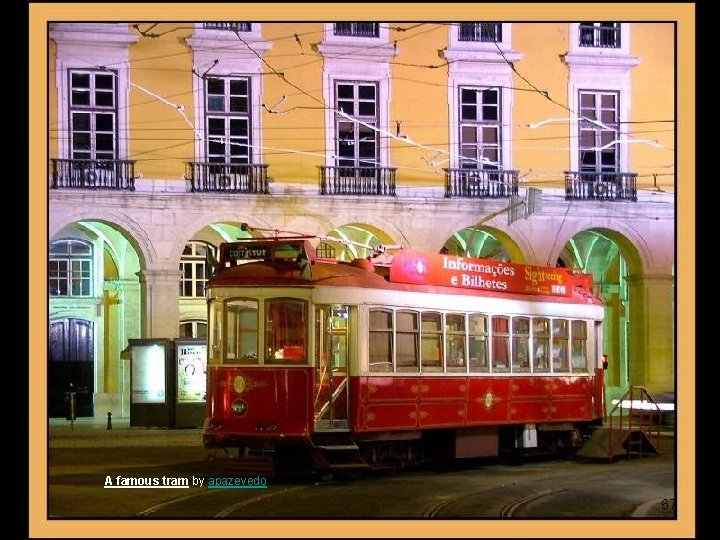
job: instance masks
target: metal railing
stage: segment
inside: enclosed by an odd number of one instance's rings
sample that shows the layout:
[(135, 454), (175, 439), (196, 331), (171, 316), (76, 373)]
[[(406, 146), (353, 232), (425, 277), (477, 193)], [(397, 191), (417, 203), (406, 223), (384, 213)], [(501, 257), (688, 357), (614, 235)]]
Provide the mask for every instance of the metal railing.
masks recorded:
[(251, 32), (251, 23), (235, 22), (224, 22), (226, 23), (218, 22), (213, 23), (203, 23), (203, 29), (221, 30), (228, 31), (247, 32)]
[(445, 197), (486, 198), (502, 198), (518, 194), (518, 170), (490, 170), (448, 168), (444, 169), (445, 175)]
[(621, 40), (620, 25), (614, 22), (614, 26), (607, 26), (585, 25), (581, 24), (579, 27), (579, 46), (584, 47), (617, 48), (621, 48)]
[(395, 196), (395, 188), (396, 168), (386, 167), (361, 167), (339, 166), (320, 166), (320, 195), (363, 195), (386, 196)]
[(368, 37), (379, 37), (379, 23), (334, 23), (334, 35), (343, 36)]
[(625, 447), (628, 460), (633, 455), (640, 457), (645, 453), (642, 438), (637, 436), (638, 432), (643, 432), (655, 449), (659, 448), (660, 430), (663, 412), (644, 386), (631, 386), (625, 394), (609, 412), (607, 417), (610, 434), (608, 441), (608, 457), (612, 458), (615, 446), (621, 445)]
[(564, 171), (565, 177), (566, 200), (572, 200), (637, 201), (637, 188), (636, 183), (637, 173), (600, 172)]
[(502, 24), (498, 23), (459, 23), (458, 40), (465, 42), (502, 42)]
[(190, 181), (190, 192), (217, 192), (269, 194), (269, 181), (267, 172), (268, 164), (239, 164), (196, 162), (189, 162), (187, 166), (186, 178)]
[(65, 188), (88, 189), (134, 190), (135, 175), (134, 170), (135, 161), (125, 160), (100, 160), (78, 159), (51, 159), (51, 165), (52, 171), (50, 189)]

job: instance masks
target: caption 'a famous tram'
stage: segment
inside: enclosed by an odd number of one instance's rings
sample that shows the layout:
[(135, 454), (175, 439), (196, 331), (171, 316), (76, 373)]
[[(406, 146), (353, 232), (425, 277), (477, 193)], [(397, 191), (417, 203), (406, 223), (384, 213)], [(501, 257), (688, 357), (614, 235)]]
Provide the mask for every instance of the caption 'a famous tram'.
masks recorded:
[(318, 470), (399, 467), (431, 459), (488, 457), (512, 450), (552, 450), (576, 448), (593, 425), (601, 422), (603, 414), (602, 303), (591, 291), (592, 278), (563, 268), (534, 266), (401, 249), (377, 259), (356, 259), (349, 263), (318, 257), (309, 237), (298, 235), (222, 243), (216, 268), (207, 288), (209, 309), (207, 407), (203, 438), (206, 448), (237, 448), (242, 459), (270, 459), (277, 468)]

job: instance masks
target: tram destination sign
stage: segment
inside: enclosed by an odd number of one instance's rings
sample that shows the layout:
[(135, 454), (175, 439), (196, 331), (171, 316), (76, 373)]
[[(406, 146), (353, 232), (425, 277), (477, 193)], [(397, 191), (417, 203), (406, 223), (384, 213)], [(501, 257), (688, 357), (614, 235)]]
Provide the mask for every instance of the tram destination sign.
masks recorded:
[(572, 292), (572, 279), (567, 269), (556, 267), (546, 267), (511, 263), (488, 259), (478, 259), (452, 255), (402, 251), (394, 255), (390, 270), (390, 280), (394, 282), (447, 286), (457, 288), (479, 289), (499, 292), (529, 294), (538, 294), (558, 296), (570, 296)]

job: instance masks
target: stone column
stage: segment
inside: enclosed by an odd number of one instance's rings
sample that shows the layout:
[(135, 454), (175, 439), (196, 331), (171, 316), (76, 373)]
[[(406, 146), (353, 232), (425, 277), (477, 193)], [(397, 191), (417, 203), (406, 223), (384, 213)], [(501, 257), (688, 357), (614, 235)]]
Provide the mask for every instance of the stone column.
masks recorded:
[(142, 308), (142, 338), (173, 338), (178, 336), (179, 312), (179, 284), (180, 274), (178, 268), (169, 269), (164, 268), (160, 269), (146, 269), (139, 272)]
[(674, 277), (669, 275), (627, 276), (627, 282), (629, 289), (630, 317), (629, 341), (630, 385), (643, 385), (653, 394), (675, 391), (674, 383), (675, 369), (674, 340), (675, 324), (674, 307)]

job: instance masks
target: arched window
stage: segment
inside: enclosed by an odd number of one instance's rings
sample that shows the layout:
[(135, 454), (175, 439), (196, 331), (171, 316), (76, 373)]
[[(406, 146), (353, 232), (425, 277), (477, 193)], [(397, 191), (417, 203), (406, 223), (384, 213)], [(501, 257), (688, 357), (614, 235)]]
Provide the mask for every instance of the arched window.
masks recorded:
[(184, 321), (179, 324), (179, 336), (189, 338), (207, 338), (207, 321), (194, 320), (192, 321)]
[(206, 266), (206, 260), (209, 254), (214, 257), (216, 252), (216, 248), (209, 244), (198, 241), (190, 241), (186, 245), (181, 258), (180, 265), (180, 270), (181, 274), (179, 286), (179, 291), (180, 297), (205, 297), (205, 286), (207, 281)]
[(93, 253), (91, 244), (80, 240), (67, 239), (51, 242), (49, 251), (48, 282), (49, 296), (71, 296), (90, 297), (92, 292), (92, 261)]

